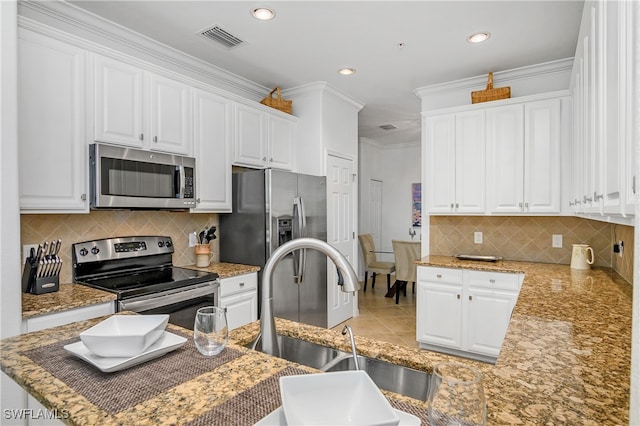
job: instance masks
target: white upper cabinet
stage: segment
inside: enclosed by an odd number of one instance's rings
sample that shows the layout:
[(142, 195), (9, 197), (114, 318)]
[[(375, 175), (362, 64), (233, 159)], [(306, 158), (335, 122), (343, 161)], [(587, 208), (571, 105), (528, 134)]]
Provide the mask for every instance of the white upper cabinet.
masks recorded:
[(635, 156), (633, 109), (634, 95), (634, 75), (638, 67), (634, 63), (635, 54), (633, 50), (633, 30), (636, 18), (634, 14), (635, 2), (625, 2), (596, 0), (585, 3), (571, 81), (571, 91), (574, 101), (574, 196), (570, 203), (574, 212), (580, 214), (614, 217), (632, 216), (636, 199), (636, 172), (633, 160)]
[(242, 104), (236, 104), (235, 111), (235, 119), (234, 164), (242, 166), (261, 168), (271, 167), (286, 170), (293, 170), (293, 160), (294, 156), (293, 145), (293, 121), (283, 117), (268, 113), (261, 108), (256, 108)]
[(150, 100), (149, 104), (150, 112), (150, 132), (151, 140), (150, 149), (188, 155), (192, 154), (191, 135), (192, 118), (191, 105), (191, 87), (175, 80), (153, 74), (149, 74)]
[(431, 116), (426, 118), (425, 123), (427, 172), (429, 185), (427, 210), (432, 214), (471, 213), (485, 213), (485, 119), (483, 110), (463, 112)]
[(192, 88), (185, 83), (141, 69), (132, 65), (95, 54), (94, 69), (94, 140), (124, 145), (142, 149), (148, 149), (177, 154), (192, 155), (191, 131), (193, 118), (191, 107)]
[(95, 104), (94, 114), (94, 140), (99, 141), (110, 142), (135, 147), (142, 149), (145, 136), (145, 129), (143, 111), (144, 92), (143, 88), (144, 74), (143, 70), (134, 66), (96, 55), (94, 64), (95, 82), (94, 100)]
[(197, 89), (194, 94), (194, 148), (196, 160), (196, 206), (191, 212), (231, 212), (232, 207), (231, 200), (231, 147), (232, 115), (232, 101), (214, 94)]
[(491, 213), (560, 213), (561, 208), (560, 161), (561, 156), (560, 99), (557, 98), (487, 109), (488, 177), (488, 195)]
[(87, 190), (87, 149), (85, 135), (85, 52), (77, 47), (21, 29), (18, 42), (18, 107), (19, 195), (21, 211), (27, 213), (84, 213), (88, 211)]

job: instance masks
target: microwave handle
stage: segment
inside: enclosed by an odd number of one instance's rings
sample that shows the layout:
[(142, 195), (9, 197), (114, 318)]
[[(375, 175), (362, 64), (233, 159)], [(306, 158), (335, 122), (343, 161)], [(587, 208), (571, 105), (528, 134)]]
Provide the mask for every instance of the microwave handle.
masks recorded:
[(185, 175), (185, 171), (184, 166), (180, 165), (181, 166), (176, 166), (176, 180), (175, 185), (176, 183), (176, 189), (178, 190), (178, 194), (177, 194), (180, 199), (184, 198), (185, 188), (185, 180), (186, 182)]

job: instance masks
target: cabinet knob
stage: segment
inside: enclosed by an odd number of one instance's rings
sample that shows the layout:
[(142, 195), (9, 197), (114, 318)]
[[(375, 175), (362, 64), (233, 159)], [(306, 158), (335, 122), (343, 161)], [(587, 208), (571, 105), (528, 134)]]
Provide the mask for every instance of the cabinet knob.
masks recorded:
[(264, 157), (263, 156), (262, 161), (266, 161), (266, 157)]
[(268, 160), (272, 163), (273, 162), (273, 158), (271, 158)]
[(522, 208), (523, 206), (522, 202), (519, 203), (519, 208)]
[(490, 279), (489, 282), (493, 284), (494, 282), (495, 284), (495, 279)]
[(198, 199), (197, 197), (196, 202), (198, 204), (201, 202), (199, 197)]
[(144, 140), (144, 135), (145, 134), (141, 133), (139, 135), (139, 140), (142, 140), (140, 141)]
[(86, 193), (81, 194), (81, 197), (80, 197), (82, 201), (86, 201), (87, 198)]
[(461, 295), (459, 294), (457, 294), (457, 299), (460, 299), (461, 297)]
[(525, 204), (525, 208), (528, 208), (529, 207), (529, 203), (527, 202), (525, 202), (524, 206)]
[(597, 200), (603, 199), (603, 194), (598, 195), (594, 190), (594, 198), (593, 196), (594, 201), (599, 201)]
[(459, 204), (457, 202), (455, 205), (456, 210), (457, 209), (459, 208)]
[(468, 297), (469, 301), (472, 301), (472, 296), (471, 295)]
[(452, 203), (451, 202), (450, 206), (453, 210), (454, 207), (454, 204)]
[(441, 274), (437, 274), (436, 277), (438, 278), (442, 278), (442, 275)]
[(585, 194), (585, 196), (583, 196), (583, 202), (585, 203), (594, 201), (591, 199), (593, 198), (588, 198)]
[(242, 287), (246, 284), (244, 282), (240, 282), (239, 285), (241, 287)]
[(153, 142), (157, 142), (156, 143), (158, 142), (158, 137), (156, 136), (153, 137)]

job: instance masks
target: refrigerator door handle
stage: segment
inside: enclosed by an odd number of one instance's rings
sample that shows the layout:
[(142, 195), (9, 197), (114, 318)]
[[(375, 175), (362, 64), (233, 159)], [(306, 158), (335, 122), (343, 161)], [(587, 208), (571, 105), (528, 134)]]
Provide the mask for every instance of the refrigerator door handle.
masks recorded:
[[(306, 219), (306, 215), (304, 205), (304, 200), (302, 197), (298, 197), (300, 209), (300, 220), (301, 224), (300, 233), (300, 237), (307, 237), (306, 226), (307, 226)], [(300, 249), (299, 272), (299, 283), (302, 283), (306, 272), (306, 249)]]
[[(300, 238), (302, 235), (304, 225), (302, 201), (300, 197), (295, 197), (293, 204), (293, 213), (294, 221), (297, 221), (298, 225), (297, 227), (298, 233), (295, 232), (296, 227), (292, 227), (292, 239)], [(294, 282), (298, 284), (302, 283), (304, 249), (301, 249), (292, 251), (294, 272)]]

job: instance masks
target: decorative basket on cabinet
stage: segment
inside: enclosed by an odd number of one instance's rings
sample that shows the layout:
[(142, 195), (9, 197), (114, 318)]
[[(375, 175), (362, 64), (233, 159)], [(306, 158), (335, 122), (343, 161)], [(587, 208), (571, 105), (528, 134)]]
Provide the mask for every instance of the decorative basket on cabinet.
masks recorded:
[[(277, 109), (286, 113), (291, 114), (292, 110), (292, 101), (283, 99), (280, 91), (280, 87), (276, 87), (271, 91), (269, 95), (262, 100), (261, 103), (270, 107)], [(277, 97), (275, 99), (273, 96), (274, 93), (277, 93)]]
[(487, 86), (485, 90), (475, 91), (471, 92), (472, 103), (478, 103), (506, 99), (510, 98), (510, 87), (493, 88), (493, 72), (488, 73), (488, 81)]

